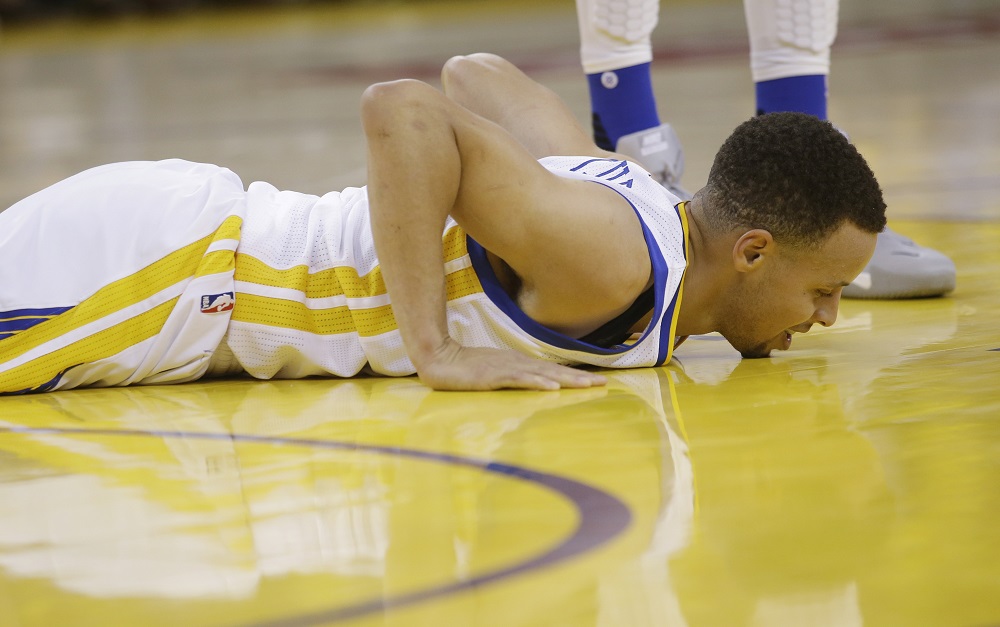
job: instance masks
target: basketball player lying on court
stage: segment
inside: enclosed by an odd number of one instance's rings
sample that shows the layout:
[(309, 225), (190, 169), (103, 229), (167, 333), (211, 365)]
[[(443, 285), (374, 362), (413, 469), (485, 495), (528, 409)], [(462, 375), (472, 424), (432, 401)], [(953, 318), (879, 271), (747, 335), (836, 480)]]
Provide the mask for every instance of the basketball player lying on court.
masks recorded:
[(682, 204), (635, 164), (597, 148), (558, 97), (497, 56), (479, 54), (451, 59), (443, 70), (444, 93), (412, 79), (375, 85), (363, 95), (362, 120), (368, 143), (368, 186), (315, 197), (254, 183), (247, 188), (225, 168), (176, 160), (117, 164), (90, 169), (23, 200), (0, 215), (0, 392), (15, 393), (79, 387), (179, 382), (244, 372), (257, 378), (413, 374), (436, 389), (553, 388), (601, 385), (603, 376), (567, 365), (625, 368), (663, 365), (683, 336), (718, 331), (747, 358), (789, 348), (793, 334), (835, 322), (841, 290), (862, 271), (886, 222), (880, 188), (866, 163), (853, 146), (828, 123), (799, 114), (771, 114), (740, 125), (719, 151), (706, 187)]

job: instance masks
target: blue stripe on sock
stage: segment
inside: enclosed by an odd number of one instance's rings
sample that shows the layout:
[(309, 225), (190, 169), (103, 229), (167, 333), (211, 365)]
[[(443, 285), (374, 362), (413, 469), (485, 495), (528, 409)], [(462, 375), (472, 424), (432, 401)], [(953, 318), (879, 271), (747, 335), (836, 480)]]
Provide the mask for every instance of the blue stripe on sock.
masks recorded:
[(783, 78), (756, 83), (756, 92), (757, 114), (780, 112), (800, 112), (813, 115), (825, 120), (827, 119), (827, 75), (807, 75)]
[(660, 122), (650, 76), (650, 62), (607, 72), (587, 74), (592, 110), (595, 116), (595, 127), (598, 122), (606, 133), (609, 146), (601, 146), (613, 150), (619, 138), (628, 134), (659, 126)]

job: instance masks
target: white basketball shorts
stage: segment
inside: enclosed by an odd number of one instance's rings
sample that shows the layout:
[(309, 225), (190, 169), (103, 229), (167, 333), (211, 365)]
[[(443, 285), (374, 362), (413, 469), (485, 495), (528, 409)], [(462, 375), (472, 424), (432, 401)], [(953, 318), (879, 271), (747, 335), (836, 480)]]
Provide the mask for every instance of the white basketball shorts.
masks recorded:
[(158, 162), (129, 162), (97, 167), (60, 182), (21, 201), (0, 214), (0, 394), (84, 387), (190, 381), (205, 374), (210, 358), (225, 333), (234, 301), (234, 258), (246, 205), (244, 185), (232, 171), (212, 165), (173, 160)]

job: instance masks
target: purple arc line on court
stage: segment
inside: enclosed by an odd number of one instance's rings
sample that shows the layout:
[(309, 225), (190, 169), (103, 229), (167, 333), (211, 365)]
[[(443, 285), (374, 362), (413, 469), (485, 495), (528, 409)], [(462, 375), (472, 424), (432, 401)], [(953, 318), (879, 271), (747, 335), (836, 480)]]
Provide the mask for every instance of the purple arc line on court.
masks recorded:
[(504, 568), (486, 572), (471, 578), (404, 594), (377, 598), (350, 605), (319, 611), (284, 619), (249, 624), (244, 627), (299, 627), (348, 620), (375, 613), (404, 607), (437, 598), (448, 596), (557, 564), (606, 544), (619, 535), (631, 524), (632, 514), (627, 505), (613, 495), (579, 481), (514, 465), (448, 454), (394, 447), (301, 438), (287, 438), (241, 434), (174, 431), (27, 427), (0, 427), (0, 433), (49, 434), (226, 440), (282, 446), (286, 445), (387, 455), (467, 467), (539, 485), (568, 499), (578, 511), (578, 524), (573, 533), (551, 548), (529, 559)]

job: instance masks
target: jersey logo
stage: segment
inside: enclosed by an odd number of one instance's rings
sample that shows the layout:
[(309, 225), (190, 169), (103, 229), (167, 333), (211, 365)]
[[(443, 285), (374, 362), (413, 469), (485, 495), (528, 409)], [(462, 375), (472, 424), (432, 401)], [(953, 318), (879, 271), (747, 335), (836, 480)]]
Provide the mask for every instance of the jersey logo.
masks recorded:
[(234, 292), (226, 292), (226, 293), (210, 295), (203, 295), (201, 298), (201, 312), (210, 314), (215, 313), (219, 313), (229, 311), (233, 309), (235, 304), (235, 296)]
[[(611, 168), (601, 172), (591, 174), (596, 177), (610, 181), (617, 181), (617, 184), (622, 185), (628, 188), (632, 187), (633, 181), (627, 161), (622, 160), (597, 158), (588, 160), (571, 169), (570, 172), (577, 172), (590, 165), (599, 162), (612, 163), (614, 164)], [(617, 180), (623, 177), (629, 177), (623, 180)]]

